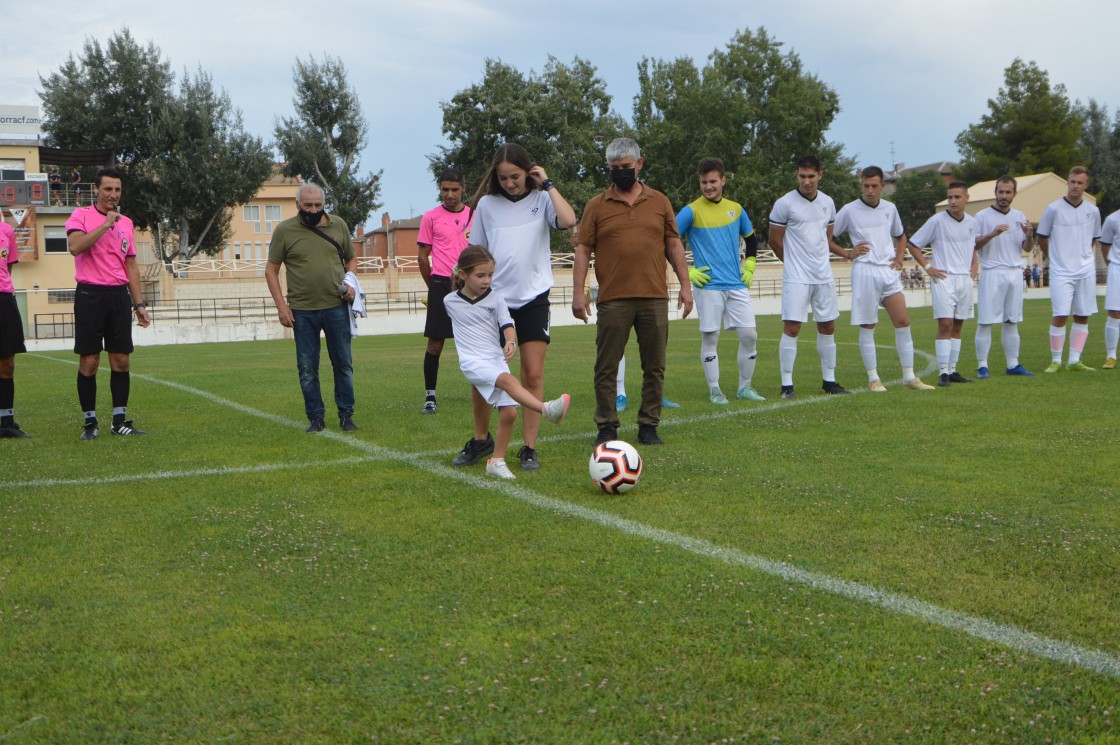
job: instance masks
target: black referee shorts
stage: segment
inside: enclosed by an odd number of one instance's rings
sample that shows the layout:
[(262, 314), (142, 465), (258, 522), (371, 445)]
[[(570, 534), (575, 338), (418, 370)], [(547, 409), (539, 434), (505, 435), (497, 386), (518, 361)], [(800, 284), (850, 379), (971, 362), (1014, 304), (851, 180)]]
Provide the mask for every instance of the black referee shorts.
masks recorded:
[(131, 354), (134, 350), (132, 335), (132, 316), (131, 297), (127, 285), (109, 287), (79, 283), (76, 289), (74, 306), (75, 322), (75, 339), (74, 352), (79, 355), (95, 355), (104, 350), (113, 353)]

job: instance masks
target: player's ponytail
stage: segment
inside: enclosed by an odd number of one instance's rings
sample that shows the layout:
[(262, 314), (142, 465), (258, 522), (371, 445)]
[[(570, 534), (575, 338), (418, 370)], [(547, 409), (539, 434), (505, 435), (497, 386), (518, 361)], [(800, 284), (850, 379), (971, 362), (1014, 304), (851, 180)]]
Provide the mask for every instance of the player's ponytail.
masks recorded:
[(454, 290), (460, 290), (464, 285), (463, 277), (470, 274), (473, 269), (482, 264), (495, 262), (494, 258), (487, 248), (477, 245), (469, 245), (461, 252), (458, 262), (453, 271), (452, 286)]

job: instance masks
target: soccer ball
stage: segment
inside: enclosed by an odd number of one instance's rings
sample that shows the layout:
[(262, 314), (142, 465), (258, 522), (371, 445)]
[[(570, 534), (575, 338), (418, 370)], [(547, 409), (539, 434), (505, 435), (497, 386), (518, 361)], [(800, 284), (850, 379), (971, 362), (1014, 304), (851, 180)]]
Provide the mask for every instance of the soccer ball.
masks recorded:
[(642, 460), (638, 452), (632, 445), (620, 440), (613, 440), (598, 444), (590, 457), (589, 470), (592, 481), (608, 494), (620, 494), (628, 492), (635, 487), (642, 472)]

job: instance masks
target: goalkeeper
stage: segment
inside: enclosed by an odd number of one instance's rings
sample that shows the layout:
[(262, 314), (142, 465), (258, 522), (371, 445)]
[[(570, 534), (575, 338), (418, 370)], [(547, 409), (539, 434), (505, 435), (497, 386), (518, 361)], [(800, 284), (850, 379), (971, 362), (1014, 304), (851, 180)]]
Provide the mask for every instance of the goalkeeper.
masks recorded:
[[(751, 385), (757, 357), (757, 337), (755, 317), (749, 291), (755, 271), (757, 244), (754, 228), (747, 214), (739, 204), (723, 196), (726, 179), (724, 164), (719, 158), (703, 158), (697, 168), (702, 196), (683, 208), (676, 217), (679, 235), (687, 239), (693, 258), (693, 266), (689, 270), (689, 278), (696, 289), (694, 293), (702, 337), (701, 360), (711, 402), (722, 406), (729, 403), (720, 386), (718, 347), (721, 326), (737, 332), (739, 338), (737, 398), (753, 401), (765, 400)], [(740, 237), (745, 242), (745, 256), (740, 255)]]

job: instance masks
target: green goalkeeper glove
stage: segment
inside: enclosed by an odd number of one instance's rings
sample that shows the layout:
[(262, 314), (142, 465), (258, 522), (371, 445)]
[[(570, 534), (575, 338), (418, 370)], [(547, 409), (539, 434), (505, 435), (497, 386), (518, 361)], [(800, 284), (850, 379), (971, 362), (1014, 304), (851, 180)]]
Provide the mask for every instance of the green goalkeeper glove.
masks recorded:
[(688, 273), (690, 282), (699, 288), (703, 288), (710, 280), (710, 275), (706, 272), (710, 271), (710, 267), (706, 266), (698, 267), (689, 268)]
[(742, 268), (741, 279), (748, 289), (750, 288), (752, 284), (756, 266), (756, 257), (750, 256), (743, 261)]

